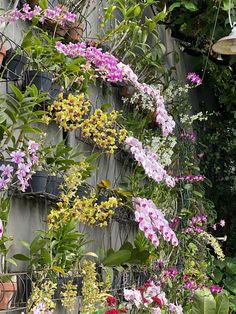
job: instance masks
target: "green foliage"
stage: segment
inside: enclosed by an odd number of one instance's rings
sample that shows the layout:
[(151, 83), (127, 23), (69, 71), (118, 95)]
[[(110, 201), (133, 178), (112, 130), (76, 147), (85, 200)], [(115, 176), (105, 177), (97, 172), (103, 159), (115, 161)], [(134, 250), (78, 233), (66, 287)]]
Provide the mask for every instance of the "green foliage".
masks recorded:
[(66, 89), (72, 88), (75, 82), (78, 77), (82, 76), (83, 78), (81, 85), (75, 84), (76, 89), (84, 92), (87, 90), (88, 84), (92, 70), (86, 72), (81, 66), (85, 64), (85, 59), (82, 57), (77, 57), (72, 59), (67, 57), (63, 54), (58, 52), (55, 46), (56, 42), (61, 38), (54, 38), (50, 36), (40, 28), (35, 27), (36, 35), (34, 35), (32, 30), (28, 31), (25, 35), (21, 45), (22, 48), (26, 51), (30, 58), (30, 64), (33, 69), (40, 71), (44, 71), (53, 72), (57, 83), (62, 86)]
[(35, 86), (28, 86), (26, 91), (22, 92), (15, 86), (12, 83), (10, 86), (14, 94), (14, 95), (9, 94), (3, 95), (0, 99), (0, 101), (2, 104), (0, 130), (0, 137), (1, 145), (2, 149), (6, 149), (12, 142), (12, 148), (17, 148), (23, 143), (33, 136), (40, 136), (43, 132), (37, 125), (38, 123), (42, 123), (42, 117), (46, 112), (38, 109), (38, 107), (42, 104), (48, 99), (44, 94), (40, 94)]
[(17, 254), (13, 256), (16, 260), (29, 261), (31, 270), (53, 270), (57, 272), (62, 273), (73, 270), (84, 255), (84, 245), (89, 242), (86, 242), (84, 234), (80, 233), (76, 230), (76, 221), (72, 221), (63, 224), (57, 231), (46, 231), (38, 230), (38, 234), (30, 244), (25, 241), (21, 243), (28, 249), (29, 255)]
[(217, 294), (215, 298), (207, 288), (202, 288), (204, 289), (199, 289), (194, 293), (192, 309), (191, 314), (228, 314), (229, 312), (229, 300), (228, 295), (224, 292)]
[(100, 261), (103, 265), (108, 266), (134, 265), (144, 265), (147, 263), (150, 256), (151, 247), (150, 242), (145, 237), (143, 233), (144, 232), (138, 232), (135, 238), (134, 243), (134, 247), (130, 242), (126, 242), (122, 245), (118, 251), (114, 251), (113, 249), (109, 249), (103, 256), (100, 253), (100, 257), (102, 257), (101, 261)]
[(103, 29), (108, 22), (114, 26), (103, 33), (105, 34), (99, 38), (100, 43), (108, 43), (111, 49), (111, 52), (118, 56), (122, 62), (130, 65), (137, 74), (140, 74), (142, 80), (145, 76), (145, 80), (150, 82), (154, 81), (165, 72), (164, 67), (162, 67), (163, 57), (165, 53), (165, 48), (159, 38), (156, 28), (157, 23), (164, 20), (167, 15), (165, 9), (154, 15), (151, 12), (152, 5), (156, 2), (151, 0), (147, 1), (141, 1), (137, 2), (133, 0), (128, 2), (124, 0), (110, 0), (107, 7), (105, 10), (104, 18), (101, 25)]

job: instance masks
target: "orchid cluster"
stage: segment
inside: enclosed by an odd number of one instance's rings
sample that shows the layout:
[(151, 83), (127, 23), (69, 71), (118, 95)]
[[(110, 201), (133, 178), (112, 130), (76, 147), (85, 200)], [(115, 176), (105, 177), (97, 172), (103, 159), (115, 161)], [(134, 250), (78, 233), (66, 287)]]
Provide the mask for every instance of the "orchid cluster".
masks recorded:
[[(182, 99), (183, 98), (187, 97), (187, 95), (191, 87), (189, 84), (176, 84), (178, 83), (173, 84), (170, 83), (167, 88), (162, 91), (164, 99), (164, 100), (167, 104), (167, 105), (180, 98)], [(162, 85), (157, 85), (157, 89), (158, 87), (161, 91), (163, 89)]]
[(119, 63), (119, 67), (122, 69), (123, 73), (124, 80), (134, 85), (135, 88), (140, 92), (148, 95), (153, 102), (154, 103), (155, 113), (154, 111), (155, 117), (155, 121), (161, 126), (162, 132), (163, 135), (166, 136), (173, 132), (174, 126), (175, 128), (175, 123), (173, 119), (167, 112), (165, 108), (163, 95), (161, 97), (160, 90), (152, 86), (148, 85), (144, 83), (140, 83), (137, 76), (132, 70), (129, 66), (122, 63)]
[[(18, 150), (14, 151), (10, 154), (11, 158), (11, 162), (12, 162), (14, 166), (12, 166), (9, 164), (5, 165), (1, 165), (0, 169), (1, 173), (0, 178), (0, 190), (4, 190), (9, 189), (10, 185), (15, 186), (20, 190), (24, 192), (29, 185), (29, 181), (34, 173), (34, 167), (38, 162), (39, 158), (37, 154), (40, 145), (34, 141), (29, 141), (28, 145), (27, 150)], [(16, 177), (14, 176), (18, 177), (16, 181), (12, 180)]]
[(46, 8), (48, 9), (42, 10), (40, 6), (35, 5), (33, 10), (30, 8), (29, 4), (25, 3), (23, 6), (22, 10), (14, 9), (5, 13), (1, 16), (0, 17), (0, 23), (4, 23), (15, 22), (19, 20), (23, 20), (24, 21), (28, 20), (32, 20), (34, 17), (39, 18), (40, 22), (44, 23), (45, 19), (50, 19), (54, 21), (56, 23), (62, 26), (63, 26), (68, 22), (72, 22), (73, 24), (76, 20), (76, 14), (73, 13), (69, 11), (66, 11), (62, 8), (58, 6), (52, 9)]
[(202, 233), (206, 228), (207, 220), (207, 216), (205, 215), (198, 215), (193, 217), (189, 220), (188, 221), (187, 228), (183, 231), (186, 233), (191, 234), (195, 234)]
[(198, 120), (199, 121), (207, 121), (209, 116), (215, 114), (213, 113), (209, 113), (206, 111), (205, 113), (201, 112), (199, 112), (196, 114), (189, 116), (191, 115), (185, 114), (181, 114), (179, 115), (180, 119), (180, 122), (186, 126), (187, 127), (188, 125), (188, 127), (192, 125), (194, 121)]
[(81, 127), (81, 124), (84, 119), (86, 114), (88, 113), (90, 109), (91, 103), (85, 99), (84, 93), (80, 93), (76, 95), (70, 94), (66, 97), (61, 93), (58, 97), (58, 100), (53, 101), (53, 104), (48, 107), (48, 115), (44, 119), (48, 120), (44, 122), (50, 122), (51, 119), (57, 122), (64, 130), (71, 131)]
[(165, 270), (164, 271), (164, 278), (168, 278), (172, 279), (172, 280), (177, 278), (178, 272), (177, 268), (175, 267), (171, 267)]
[(124, 297), (126, 301), (128, 301), (126, 308), (131, 309), (134, 307), (142, 311), (142, 313), (154, 314), (169, 313), (183, 314), (183, 310), (181, 305), (176, 305), (168, 301), (166, 297), (165, 292), (161, 291), (161, 287), (160, 283), (154, 283), (154, 281), (150, 281), (143, 284), (145, 285), (136, 289), (124, 289)]
[(193, 73), (188, 73), (187, 78), (190, 82), (197, 86), (202, 84), (202, 80), (196, 73), (192, 72)]
[(126, 65), (121, 62), (111, 54), (107, 52), (102, 52), (102, 48), (91, 47), (87, 47), (86, 43), (77, 43), (75, 44), (71, 43), (67, 45), (60, 42), (56, 42), (56, 47), (58, 51), (72, 58), (79, 56), (85, 57), (95, 68), (95, 70), (101, 78), (110, 82), (119, 82), (124, 81), (133, 84), (136, 90), (149, 96), (152, 101), (153, 101), (155, 109), (156, 122), (161, 126), (163, 135), (166, 136), (172, 132), (175, 126), (175, 122), (171, 116), (169, 116), (165, 108), (164, 102), (164, 98), (160, 94), (160, 90), (157, 89), (144, 83), (140, 83), (137, 76), (128, 65)]
[(131, 97), (122, 97), (122, 100), (124, 104), (129, 103), (136, 107), (136, 108), (140, 108), (141, 107), (145, 112), (146, 110), (153, 113), (155, 112), (155, 108), (153, 100), (147, 94), (140, 91), (136, 91)]
[(82, 131), (82, 137), (86, 139), (90, 138), (96, 145), (110, 154), (114, 154), (120, 144), (123, 144), (125, 139), (127, 135), (127, 131), (123, 128), (119, 128), (117, 120), (119, 115), (118, 111), (113, 110), (112, 112), (104, 112), (100, 109), (96, 109), (94, 113), (90, 117), (86, 119), (81, 123)]
[(157, 154), (152, 150), (150, 146), (145, 146), (143, 149), (142, 143), (137, 139), (133, 137), (127, 137), (125, 140), (125, 144), (129, 145), (131, 148), (131, 153), (133, 154), (136, 161), (143, 166), (146, 175), (154, 180), (158, 183), (162, 182), (160, 181), (165, 181), (166, 185), (170, 187), (172, 187), (175, 185), (175, 181), (172, 177), (168, 175), (166, 171), (157, 159), (158, 159)]
[(190, 182), (188, 183), (196, 182), (200, 182), (204, 181), (205, 177), (204, 175), (187, 175), (185, 176), (176, 176), (175, 178), (175, 182)]
[(40, 313), (50, 314), (54, 313), (55, 307), (56, 307), (56, 303), (52, 301), (53, 299), (54, 293), (56, 289), (57, 285), (58, 284), (51, 282), (53, 281), (48, 280), (41, 284), (40, 289), (37, 285), (33, 285), (31, 295), (27, 302), (27, 313), (42, 314)]
[(156, 247), (159, 245), (159, 240), (156, 234), (158, 231), (162, 235), (165, 241), (171, 242), (173, 246), (178, 246), (178, 240), (174, 232), (170, 227), (162, 212), (158, 210), (152, 200), (143, 199), (138, 197), (133, 199), (133, 203), (135, 210), (135, 221), (139, 223), (139, 229), (144, 232), (146, 238), (150, 239), (153, 245)]
[(164, 137), (160, 137), (154, 136), (156, 137), (152, 137), (151, 143), (150, 145), (153, 151), (157, 152), (158, 154), (158, 160), (162, 166), (167, 166), (171, 165), (172, 161), (172, 157), (174, 153), (174, 149), (177, 143), (177, 141), (176, 137), (172, 136)]
[(225, 225), (225, 220), (221, 219), (220, 222), (212, 225), (213, 230), (216, 230), (217, 229), (217, 225), (221, 226), (219, 227), (224, 227)]
[(119, 60), (111, 54), (107, 52), (103, 53), (101, 48), (91, 47), (87, 47), (86, 43), (82, 42), (83, 43), (74, 43), (76, 44), (71, 43), (66, 45), (58, 41), (56, 44), (56, 49), (61, 53), (72, 58), (79, 56), (83, 57), (90, 63), (91, 63), (101, 78), (110, 82), (117, 82), (123, 80), (123, 75), (122, 70), (118, 66)]
[(184, 139), (194, 142), (196, 141), (196, 134), (193, 132), (187, 132), (185, 131), (181, 133), (180, 136), (183, 140)]

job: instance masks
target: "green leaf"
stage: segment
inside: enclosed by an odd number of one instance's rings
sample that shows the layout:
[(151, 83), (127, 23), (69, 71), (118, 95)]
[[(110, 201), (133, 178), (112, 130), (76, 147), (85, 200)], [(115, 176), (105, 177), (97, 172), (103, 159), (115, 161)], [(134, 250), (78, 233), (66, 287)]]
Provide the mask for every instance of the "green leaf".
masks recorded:
[(171, 5), (170, 6), (168, 9), (169, 13), (170, 12), (176, 8), (180, 7), (181, 5), (181, 3), (179, 2), (175, 2)]
[(223, 282), (226, 288), (235, 294), (236, 294), (236, 276), (232, 277), (227, 277), (227, 278), (223, 280)]
[(52, 265), (54, 266), (51, 267), (51, 269), (62, 274), (65, 274), (65, 272), (61, 267), (57, 266)]
[(184, 189), (188, 190), (192, 190), (193, 188), (192, 184), (188, 183), (184, 185)]
[(22, 101), (24, 98), (23, 94), (21, 92), (14, 84), (10, 84), (10, 87), (11, 89), (14, 93), (19, 101)]
[(106, 110), (111, 108), (111, 104), (110, 103), (106, 103), (101, 105), (101, 109), (102, 111), (106, 111)]
[(229, 312), (229, 300), (226, 294), (224, 293), (226, 292), (222, 292), (218, 294), (215, 299), (216, 301), (216, 314), (228, 314)]
[(21, 240), (20, 243), (29, 250), (30, 250), (30, 243), (27, 242), (23, 240)]
[(223, 274), (217, 267), (213, 272), (213, 279), (217, 284), (222, 280)]
[(46, 240), (41, 238), (40, 236), (36, 236), (30, 245), (30, 251), (31, 255), (37, 252), (43, 248), (46, 244), (47, 241)]
[(106, 266), (116, 266), (121, 265), (128, 261), (129, 260), (131, 256), (131, 252), (128, 250), (120, 250), (120, 251), (112, 253), (103, 261), (103, 264)]
[(21, 44), (21, 46), (23, 49), (31, 46), (32, 44), (32, 36), (33, 38), (32, 30), (30, 30), (25, 36)]
[(140, 15), (142, 11), (139, 5), (137, 5), (134, 10), (133, 12), (136, 17)]
[(231, 262), (227, 262), (226, 265), (226, 270), (229, 274), (234, 275), (236, 275), (236, 263)]
[(199, 9), (197, 7), (193, 2), (185, 1), (183, 4), (185, 8), (191, 11), (195, 11)]
[(216, 310), (216, 303), (214, 298), (210, 291), (206, 288), (202, 288), (204, 289), (199, 289), (194, 293), (192, 309), (192, 314), (215, 314)]
[(131, 243), (129, 242), (125, 242), (120, 248), (120, 250), (127, 250), (132, 251), (133, 249), (133, 247)]
[(48, 5), (47, 0), (39, 0), (39, 5), (43, 10), (47, 9)]
[(42, 248), (41, 251), (41, 255), (45, 264), (50, 264), (51, 262), (51, 257), (48, 251), (49, 250), (47, 250), (44, 248)]
[(27, 256), (22, 254), (16, 254), (12, 257), (18, 260), (24, 261), (28, 261), (31, 259)]
[(194, 190), (193, 193), (195, 195), (201, 198), (203, 197), (203, 194), (199, 192)]
[(10, 258), (8, 258), (7, 257), (6, 262), (10, 263), (15, 266), (17, 266), (17, 265), (16, 261)]

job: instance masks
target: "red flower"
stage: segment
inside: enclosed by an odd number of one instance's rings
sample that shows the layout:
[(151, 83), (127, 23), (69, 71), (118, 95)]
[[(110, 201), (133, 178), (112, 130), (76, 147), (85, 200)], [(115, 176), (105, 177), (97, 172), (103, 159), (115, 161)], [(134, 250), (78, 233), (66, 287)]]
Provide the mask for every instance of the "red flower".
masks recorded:
[(157, 296), (153, 296), (155, 297), (152, 297), (152, 300), (158, 304), (161, 309), (163, 305), (163, 301), (159, 298)]
[(148, 303), (148, 300), (145, 298), (143, 298), (143, 303)]
[(152, 283), (150, 282), (146, 282), (145, 284), (144, 282), (144, 287), (149, 288), (147, 287), (152, 287)]
[(111, 306), (115, 305), (116, 301), (117, 301), (115, 297), (113, 296), (108, 296), (106, 300), (109, 306)]
[(144, 287), (140, 287), (137, 289), (141, 292), (144, 292), (145, 290), (145, 288)]
[(119, 310), (115, 309), (110, 309), (106, 311), (105, 314), (119, 314)]
[(127, 310), (124, 308), (123, 308), (118, 311), (121, 313), (127, 313)]

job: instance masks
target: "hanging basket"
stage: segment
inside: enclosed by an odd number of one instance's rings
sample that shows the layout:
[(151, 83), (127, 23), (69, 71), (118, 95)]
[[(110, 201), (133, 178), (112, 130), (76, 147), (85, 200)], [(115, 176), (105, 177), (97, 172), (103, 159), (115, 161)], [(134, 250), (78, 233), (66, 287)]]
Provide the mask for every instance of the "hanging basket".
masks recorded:
[(27, 58), (25, 55), (21, 54), (16, 54), (15, 50), (11, 48), (6, 51), (6, 56), (3, 61), (2, 67), (3, 71), (3, 76), (1, 76), (5, 79), (15, 81), (19, 79), (20, 78), (27, 63)]
[(69, 27), (67, 35), (67, 41), (75, 43), (80, 41), (82, 36), (83, 36), (83, 31), (84, 33), (85, 27), (83, 23), (81, 23), (76, 22), (71, 24), (67, 27)]

